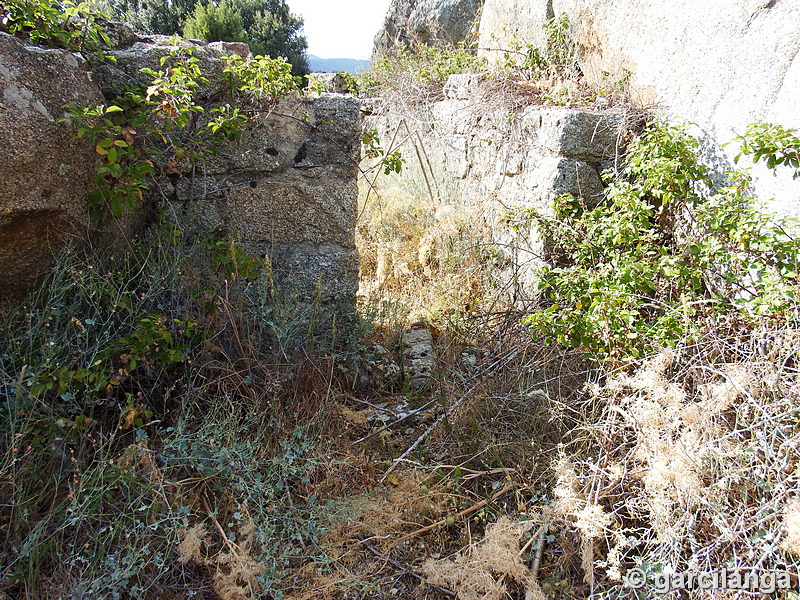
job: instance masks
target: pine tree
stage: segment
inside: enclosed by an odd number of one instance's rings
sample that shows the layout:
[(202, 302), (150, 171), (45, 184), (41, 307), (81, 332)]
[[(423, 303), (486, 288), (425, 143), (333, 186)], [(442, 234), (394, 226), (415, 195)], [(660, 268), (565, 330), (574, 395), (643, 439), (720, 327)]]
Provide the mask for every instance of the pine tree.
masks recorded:
[(207, 4), (198, 4), (190, 17), (186, 20), (183, 31), (185, 37), (207, 41), (244, 41), (248, 39), (243, 26), (241, 13), (231, 0), (223, 0), (216, 5), (209, 0)]

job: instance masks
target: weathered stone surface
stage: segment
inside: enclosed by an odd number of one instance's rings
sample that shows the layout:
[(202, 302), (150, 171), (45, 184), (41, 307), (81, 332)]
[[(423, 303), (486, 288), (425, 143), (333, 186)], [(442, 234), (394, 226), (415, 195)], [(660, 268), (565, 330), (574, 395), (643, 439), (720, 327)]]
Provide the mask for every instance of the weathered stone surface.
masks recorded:
[(484, 0), (393, 0), (382, 28), (376, 36), (373, 56), (374, 60), (392, 56), (399, 47), (421, 44), (436, 46), (448, 45), (453, 46), (465, 41), (475, 28), (480, 10)]
[(432, 334), (423, 323), (404, 331), (402, 335), (402, 350), (404, 375), (412, 389), (419, 389), (431, 384), (435, 365), (435, 357)]
[(320, 98), (287, 100), (270, 113), (261, 115), (239, 143), (224, 146), (218, 154), (195, 170), (194, 176), (179, 181), (175, 186), (175, 203), (186, 219), (208, 229), (222, 228), (236, 233), (246, 251), (270, 258), (276, 283), (282, 292), (306, 301), (325, 300), (353, 304), (357, 285), (358, 262), (354, 239), (356, 214), (359, 112), (358, 100), (349, 96), (324, 94)]
[(143, 35), (133, 34), (133, 39), (122, 27), (118, 46), (110, 51), (116, 62), (102, 62), (97, 64), (95, 68), (97, 78), (101, 82), (105, 93), (112, 97), (128, 86), (146, 84), (151, 81), (151, 77), (140, 71), (146, 68), (158, 72), (163, 68), (160, 63), (161, 57), (177, 52), (181, 49), (189, 49), (198, 60), (198, 65), (208, 82), (201, 84), (197, 94), (200, 99), (206, 99), (223, 90), (222, 80), (225, 63), (219, 58), (229, 55), (239, 55), (246, 59), (250, 54), (248, 46), (241, 42), (213, 42), (209, 44), (198, 41), (160, 35)]
[[(515, 232), (501, 222), (507, 210), (534, 208), (546, 215), (555, 197), (567, 193), (583, 198), (589, 204), (596, 202), (604, 192), (599, 172), (601, 165), (615, 156), (621, 117), (616, 113), (533, 106), (518, 111), (496, 106), (488, 109), (475, 76), (457, 75), (447, 81), (448, 99), (420, 108), (418, 114), (408, 115), (401, 103), (394, 103), (391, 98), (372, 105), (364, 120), (364, 128), (377, 130), (381, 140), (391, 140), (402, 121), (414, 132), (407, 136), (403, 127), (397, 139), (405, 140), (399, 148), (406, 160), (401, 175), (379, 176), (374, 187), (388, 198), (415, 196), (435, 210), (447, 206), (464, 209), (490, 230), (502, 253), (511, 260), (512, 270), (520, 274), (519, 293), (526, 293), (532, 268), (544, 258), (545, 248), (533, 230), (522, 227)], [(373, 162), (366, 160), (362, 167), (367, 170)]]
[(443, 90), (444, 97), (448, 99), (460, 100), (467, 99), (474, 97), (479, 88), (483, 75), (476, 73), (466, 73), (462, 74), (456, 74), (449, 76)]
[(486, 0), (481, 15), (479, 27), (479, 55), (485, 56), (491, 60), (504, 59), (504, 54), (515, 47), (524, 47), (529, 44), (539, 48), (546, 48), (546, 38), (542, 25), (554, 16), (552, 0)]
[[(164, 199), (187, 225), (207, 230), (222, 229), (234, 233), (245, 251), (269, 259), (276, 288), (283, 298), (314, 304), (318, 301), (337, 306), (340, 318), (353, 310), (357, 286), (358, 258), (354, 241), (357, 190), (355, 182), (360, 149), (358, 134), (360, 116), (358, 100), (342, 95), (323, 93), (314, 98), (289, 98), (273, 109), (257, 115), (241, 141), (222, 146), (214, 156), (160, 187), (174, 191)], [(219, 42), (206, 45), (196, 42), (159, 36), (141, 36), (127, 47), (113, 50), (117, 65), (105, 66), (100, 74), (104, 84), (119, 85), (126, 82), (146, 83), (148, 78), (140, 73), (142, 68), (159, 69), (160, 58), (186, 46), (191, 47), (208, 82), (198, 92), (199, 101), (212, 101), (223, 89), (220, 82), (224, 63), (219, 57), (232, 54), (249, 55), (246, 44)]]
[(323, 73), (311, 73), (309, 76), (309, 88), (313, 89), (318, 92), (339, 93), (347, 93), (348, 89), (347, 82), (344, 76), (340, 73)]
[[(224, 145), (205, 163), (160, 165), (162, 174), (151, 186), (150, 202), (169, 206), (172, 214), (191, 230), (223, 229), (236, 234), (245, 250), (269, 259), (276, 290), (287, 300), (334, 308), (340, 320), (353, 315), (358, 269), (354, 237), (356, 209), (360, 114), (358, 100), (348, 96), (324, 93), (312, 99), (295, 97), (253, 116), (252, 123), (241, 142)], [(210, 110), (223, 89), (221, 55), (250, 53), (244, 44), (222, 42), (207, 45), (160, 36), (140, 37), (121, 28), (114, 35), (120, 46), (111, 51), (118, 63), (98, 66), (92, 74), (82, 59), (72, 53), (29, 46), (0, 33), (0, 129), (5, 143), (0, 151), (4, 174), (0, 188), (0, 295), (23, 292), (26, 286), (48, 270), (49, 260), (64, 235), (91, 230), (86, 195), (94, 187), (95, 155), (93, 147), (76, 137), (74, 127), (58, 122), (68, 101), (90, 106), (104, 103), (101, 86), (108, 90), (148, 82), (141, 68), (161, 69), (159, 58), (190, 45), (208, 82), (196, 98)]]
[(89, 222), (86, 195), (94, 180), (95, 152), (85, 141), (77, 139), (75, 127), (57, 121), (66, 115), (64, 106), (72, 102), (82, 105), (102, 104), (102, 96), (84, 60), (78, 55), (65, 51), (32, 46), (4, 33), (0, 33), (0, 146), (0, 164), (3, 172), (0, 181), (0, 296), (20, 296), (49, 270), (52, 258), (68, 235), (85, 234)]
[[(653, 105), (672, 118), (697, 124), (696, 134), (703, 136), (709, 161), (720, 173), (731, 166), (738, 149), (735, 144), (723, 147), (754, 121), (768, 121), (800, 129), (797, 99), (800, 94), (800, 10), (793, 0), (731, 0), (723, 4), (715, 0), (678, 0), (668, 3), (656, 0), (487, 0), (482, 14), (479, 45), (490, 59), (500, 54), (490, 49), (508, 49), (513, 42), (544, 47), (542, 24), (550, 17), (566, 13), (572, 22), (581, 68), (588, 81), (604, 88), (627, 77), (633, 99), (645, 105)], [(780, 172), (775, 176), (760, 165), (753, 168), (756, 192), (762, 199), (777, 198), (770, 208), (800, 217), (800, 188), (789, 172)]]

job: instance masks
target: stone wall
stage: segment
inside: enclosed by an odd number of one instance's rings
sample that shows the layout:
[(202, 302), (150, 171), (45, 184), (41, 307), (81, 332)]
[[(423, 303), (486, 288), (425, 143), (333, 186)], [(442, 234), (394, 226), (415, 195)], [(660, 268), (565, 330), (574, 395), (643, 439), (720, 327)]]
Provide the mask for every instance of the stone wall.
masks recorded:
[(75, 128), (57, 121), (66, 115), (64, 105), (72, 101), (86, 106), (100, 104), (103, 98), (84, 58), (70, 52), (27, 45), (11, 35), (0, 33), (0, 163), (3, 172), (0, 181), (0, 296), (19, 296), (50, 267), (52, 256), (70, 236), (85, 235), (89, 225), (86, 194), (94, 179), (95, 154), (85, 141), (77, 140)]
[[(543, 243), (532, 230), (513, 231), (503, 220), (506, 212), (533, 207), (546, 215), (555, 196), (570, 193), (591, 203), (603, 194), (600, 172), (614, 164), (621, 117), (613, 112), (597, 112), (537, 106), (516, 109), (491, 103), (482, 91), (482, 84), (475, 75), (452, 75), (448, 81), (444, 100), (410, 112), (400, 103), (386, 98), (365, 109), (364, 128), (377, 130), (386, 150), (393, 138), (406, 161), (401, 174), (379, 175), (375, 182), (376, 193), (386, 196), (416, 196), (435, 212), (442, 206), (465, 208), (471, 213), (474, 225), (488, 228), (487, 234), (511, 261), (511, 271), (518, 276), (517, 295), (528, 295), (533, 268), (544, 259)], [(366, 159), (361, 167), (368, 169), (373, 161)]]
[[(581, 69), (589, 82), (604, 88), (628, 76), (632, 98), (644, 105), (653, 107), (667, 117), (696, 124), (695, 132), (705, 139), (706, 160), (720, 173), (731, 167), (737, 146), (722, 147), (754, 121), (767, 121), (800, 129), (797, 99), (800, 94), (800, 5), (794, 0), (676, 0), (672, 2), (650, 0), (487, 0), (482, 14), (479, 45), (490, 59), (500, 54), (490, 49), (508, 48), (512, 42), (544, 47), (542, 24), (550, 17), (566, 13), (573, 24), (572, 36), (576, 40)], [(776, 176), (761, 166), (753, 168), (756, 192), (762, 199), (776, 198), (771, 209), (800, 217), (800, 188), (787, 171)]]
[[(357, 191), (356, 178), (360, 147), (357, 134), (360, 116), (358, 99), (338, 94), (322, 94), (312, 98), (289, 97), (275, 108), (258, 114), (242, 140), (222, 147), (216, 155), (164, 183), (158, 203), (169, 204), (182, 221), (209, 229), (221, 228), (235, 234), (246, 251), (270, 259), (276, 284), (283, 294), (306, 302), (327, 301), (353, 306), (357, 284), (358, 265), (354, 239)], [(116, 63), (101, 66), (101, 81), (118, 86), (127, 82), (143, 83), (148, 79), (140, 72), (143, 67), (158, 69), (160, 57), (176, 51), (172, 37), (146, 36), (125, 48), (115, 50)], [(207, 103), (223, 94), (221, 56), (235, 53), (247, 56), (247, 46), (240, 43), (193, 44), (184, 40), (182, 44), (191, 45), (208, 82), (198, 92), (198, 102)]]
[(322, 300), (353, 305), (357, 287), (358, 259), (354, 241), (357, 187), (359, 104), (355, 98), (334, 94), (323, 94), (319, 98), (286, 100), (271, 113), (260, 116), (240, 143), (222, 148), (218, 154), (173, 185), (173, 195), (169, 202), (185, 220), (201, 224), (204, 229), (222, 228), (235, 233), (246, 252), (270, 258), (276, 283), (283, 292), (306, 302), (315, 302), (319, 293)]
[[(259, 112), (242, 141), (224, 146), (206, 162), (163, 170), (164, 174), (151, 187), (150, 203), (167, 207), (184, 225), (235, 232), (245, 251), (269, 258), (278, 292), (285, 296), (305, 302), (325, 302), (353, 311), (358, 271), (354, 234), (356, 216), (359, 112), (358, 100), (344, 95), (324, 94), (315, 98), (290, 97), (276, 107)], [(102, 89), (110, 97), (125, 86), (148, 81), (141, 68), (160, 69), (159, 58), (177, 49), (172, 38), (126, 33), (111, 52), (117, 62), (97, 65), (92, 73), (84, 60), (72, 53), (29, 46), (0, 33), (0, 137), (6, 142), (0, 150), (0, 162), (5, 168), (0, 184), (0, 296), (18, 296), (47, 272), (66, 235), (93, 237), (86, 196), (93, 186), (96, 153), (85, 140), (77, 140), (73, 125), (58, 122), (67, 101), (89, 106), (103, 103)], [(209, 82), (201, 87), (196, 101), (209, 107), (223, 95), (221, 55), (249, 53), (245, 45), (238, 43), (200, 44), (183, 40), (179, 44), (192, 47)]]

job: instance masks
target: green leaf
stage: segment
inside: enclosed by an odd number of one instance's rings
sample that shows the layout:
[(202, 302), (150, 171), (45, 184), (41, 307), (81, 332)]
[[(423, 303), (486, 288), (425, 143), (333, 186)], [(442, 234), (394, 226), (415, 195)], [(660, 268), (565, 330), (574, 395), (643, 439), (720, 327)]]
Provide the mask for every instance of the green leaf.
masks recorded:
[(105, 112), (108, 114), (123, 112), (125, 111), (122, 107), (115, 105), (111, 105), (106, 108)]
[(118, 218), (122, 216), (124, 210), (122, 202), (119, 194), (114, 194), (111, 199), (109, 205), (113, 216)]
[(107, 188), (100, 188), (89, 193), (88, 198), (91, 204), (100, 205), (105, 203), (110, 198), (111, 194), (110, 190)]

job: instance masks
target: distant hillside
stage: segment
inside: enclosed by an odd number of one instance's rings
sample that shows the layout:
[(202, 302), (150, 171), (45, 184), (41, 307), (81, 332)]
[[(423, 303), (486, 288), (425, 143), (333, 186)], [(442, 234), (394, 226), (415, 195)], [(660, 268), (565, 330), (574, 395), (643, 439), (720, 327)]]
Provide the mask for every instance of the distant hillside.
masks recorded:
[(343, 71), (355, 74), (360, 69), (369, 66), (370, 60), (364, 60), (345, 58), (340, 58), (324, 59), (314, 55), (309, 54), (308, 59), (309, 67), (312, 72), (332, 72)]

